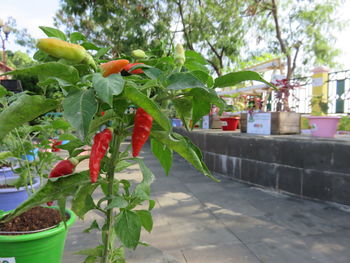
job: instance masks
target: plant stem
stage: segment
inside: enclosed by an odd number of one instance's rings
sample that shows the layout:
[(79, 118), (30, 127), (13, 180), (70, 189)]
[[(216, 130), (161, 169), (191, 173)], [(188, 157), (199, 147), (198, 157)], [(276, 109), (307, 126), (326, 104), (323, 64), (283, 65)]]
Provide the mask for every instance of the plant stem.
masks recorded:
[[(34, 190), (32, 178), (31, 172), (29, 164), (29, 161), (27, 157), (27, 153), (26, 152), (21, 138), (18, 132), (17, 128), (15, 128), (16, 134), (19, 141), (20, 145), (22, 149), (22, 152), (25, 158), (25, 162), (26, 164), (29, 177), (29, 185), (30, 183), (32, 193), (34, 193), (35, 190)], [(25, 187), (28, 194), (30, 193), (29, 190), (27, 183), (27, 181), (25, 181)], [(28, 178), (26, 177), (25, 179), (27, 180)]]
[[(122, 141), (122, 137), (120, 135), (117, 130), (115, 130), (113, 136), (113, 138), (111, 150), (112, 153), (108, 167), (107, 175), (108, 185), (108, 206), (112, 201), (114, 182), (114, 175), (115, 165), (119, 157), (119, 149)], [(104, 263), (109, 263), (109, 250), (113, 245), (114, 241), (111, 237), (111, 234), (113, 230), (113, 208), (109, 208), (111, 209), (108, 209), (106, 215), (106, 219), (107, 231), (105, 232), (104, 249), (103, 257), (101, 262)]]

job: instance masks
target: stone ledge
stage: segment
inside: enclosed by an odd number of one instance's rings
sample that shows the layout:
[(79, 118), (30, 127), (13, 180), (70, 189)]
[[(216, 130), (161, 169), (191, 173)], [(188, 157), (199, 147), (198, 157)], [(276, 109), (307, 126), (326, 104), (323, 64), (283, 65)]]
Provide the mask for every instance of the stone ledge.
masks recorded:
[(210, 170), (216, 172), (227, 175), (233, 178), (279, 191), (288, 192), (300, 196), (350, 205), (350, 164), (348, 157), (350, 150), (350, 140), (338, 140), (309, 138), (294, 136), (258, 136), (236, 133), (215, 132), (202, 130), (190, 132), (177, 128), (176, 132), (191, 138), (196, 145), (202, 150), (205, 162)]

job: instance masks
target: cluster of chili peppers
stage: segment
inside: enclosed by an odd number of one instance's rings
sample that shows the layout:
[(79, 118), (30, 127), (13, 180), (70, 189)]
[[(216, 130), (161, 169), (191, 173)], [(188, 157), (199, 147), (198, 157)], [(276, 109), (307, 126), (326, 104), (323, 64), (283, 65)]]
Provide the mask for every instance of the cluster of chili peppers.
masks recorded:
[(109, 144), (113, 137), (112, 132), (109, 128), (105, 128), (102, 132), (98, 133), (94, 136), (93, 144), (91, 149), (90, 160), (89, 159), (90, 179), (93, 184), (97, 181), (99, 173), (100, 173), (101, 161), (105, 155), (109, 147)]

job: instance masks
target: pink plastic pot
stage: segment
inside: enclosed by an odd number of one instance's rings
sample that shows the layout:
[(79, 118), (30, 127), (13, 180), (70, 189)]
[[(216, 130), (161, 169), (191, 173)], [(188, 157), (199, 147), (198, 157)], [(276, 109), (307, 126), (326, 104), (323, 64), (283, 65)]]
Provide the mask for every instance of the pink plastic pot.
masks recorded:
[(332, 116), (309, 116), (308, 119), (309, 119), (309, 123), (311, 127), (311, 132), (312, 136), (321, 137), (332, 138), (336, 135), (337, 127), (340, 117)]

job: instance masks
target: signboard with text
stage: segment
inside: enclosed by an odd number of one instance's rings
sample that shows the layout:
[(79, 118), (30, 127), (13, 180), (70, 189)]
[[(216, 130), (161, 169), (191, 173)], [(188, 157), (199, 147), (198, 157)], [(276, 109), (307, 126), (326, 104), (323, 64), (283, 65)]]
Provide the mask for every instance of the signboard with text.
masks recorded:
[(248, 112), (247, 117), (247, 133), (255, 134), (270, 135), (271, 133), (271, 113), (257, 113), (249, 114)]

